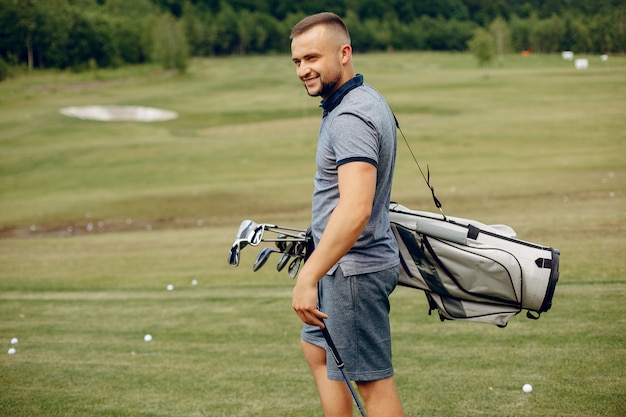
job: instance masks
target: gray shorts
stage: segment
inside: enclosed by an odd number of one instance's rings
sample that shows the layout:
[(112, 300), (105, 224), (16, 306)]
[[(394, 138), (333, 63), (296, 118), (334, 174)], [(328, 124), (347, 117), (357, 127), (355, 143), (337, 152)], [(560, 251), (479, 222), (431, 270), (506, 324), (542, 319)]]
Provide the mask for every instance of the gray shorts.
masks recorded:
[[(387, 378), (393, 375), (390, 326), (388, 317), (390, 309), (389, 296), (397, 285), (399, 274), (399, 267), (394, 267), (383, 271), (367, 274), (344, 277), (339, 266), (333, 275), (327, 275), (319, 282), (319, 309), (330, 317), (324, 321), (345, 366), (345, 370), (351, 380), (359, 382), (373, 381)], [(343, 380), (319, 327), (305, 324), (301, 334), (302, 341), (324, 348), (327, 352), (328, 378), (332, 380)]]

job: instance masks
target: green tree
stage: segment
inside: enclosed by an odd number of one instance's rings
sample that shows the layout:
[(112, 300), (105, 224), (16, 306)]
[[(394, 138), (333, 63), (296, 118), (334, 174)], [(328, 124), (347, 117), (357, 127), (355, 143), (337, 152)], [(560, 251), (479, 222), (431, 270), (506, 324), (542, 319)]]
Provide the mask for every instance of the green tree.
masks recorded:
[(591, 35), (588, 27), (582, 19), (569, 16), (565, 19), (563, 41), (560, 48), (563, 50), (572, 50), (578, 52), (591, 52), (593, 49), (593, 44)]
[(114, 38), (115, 27), (112, 16), (99, 9), (91, 10), (87, 10), (73, 9), (73, 24), (69, 33), (66, 48), (67, 55), (65, 64), (60, 67), (70, 67), (75, 70), (80, 70), (87, 69), (95, 63), (99, 67), (107, 67), (120, 65), (121, 61)]
[(268, 14), (256, 14), (255, 26), (256, 30), (253, 43), (255, 52), (261, 53), (266, 52), (287, 52), (289, 49), (289, 45), (288, 38), (291, 27), (287, 28), (284, 24), (275, 18)]
[(112, 39), (120, 61), (126, 63), (139, 63), (144, 62), (150, 59), (150, 54), (146, 52), (142, 46), (142, 37), (145, 30), (148, 17), (158, 14), (158, 8), (153, 4), (151, 0), (105, 0), (102, 10), (112, 17), (111, 21), (113, 28)]
[(213, 23), (212, 28), (214, 31), (214, 50), (217, 55), (225, 55), (235, 53), (239, 48), (239, 30), (238, 17), (236, 12), (228, 3), (222, 2), (221, 10), (217, 15)]
[(238, 51), (239, 55), (246, 55), (248, 52), (252, 44), (256, 26), (255, 23), (255, 18), (252, 12), (246, 10), (242, 10), (238, 15), (236, 29), (237, 27)]
[(610, 16), (600, 15), (596, 15), (591, 21), (589, 30), (594, 52), (607, 53), (614, 51), (614, 38), (615, 34), (612, 29), (611, 18)]
[(56, 56), (49, 59), (52, 51), (59, 51), (66, 41), (71, 21), (67, 4), (64, 0), (0, 0), (0, 54), (9, 59), (9, 63), (16, 64), (26, 62), (30, 71), (37, 65), (43, 68), (48, 60), (55, 61)]
[(531, 26), (531, 40), (534, 46), (535, 51), (543, 53), (549, 53), (559, 51), (565, 35), (566, 30), (564, 20), (557, 15), (553, 15), (549, 18), (539, 20)]
[(448, 21), (441, 18), (432, 18), (424, 15), (417, 23), (424, 36), (423, 40), (425, 49), (432, 50), (452, 50), (461, 51), (467, 49), (467, 43), (472, 37), (474, 32), (475, 24), (469, 21), (460, 21), (453, 19)]
[(155, 24), (152, 29), (152, 57), (154, 62), (158, 63), (165, 69), (175, 69), (183, 73), (187, 67), (189, 58), (187, 41), (185, 37), (184, 30), (182, 23), (178, 21), (167, 11), (157, 19)]
[(418, 25), (412, 25), (404, 24), (396, 18), (390, 19), (390, 26), (392, 34), (392, 45), (395, 50), (420, 50), (424, 49), (424, 39), (425, 41), (424, 33), (419, 29)]
[(1, 56), (0, 58), (0, 81), (2, 81), (8, 78), (12, 75), (10, 66), (6, 62)]
[(511, 38), (511, 46), (514, 50), (521, 51), (528, 50), (532, 50), (531, 31), (531, 23), (530, 19), (522, 19), (516, 15), (512, 15), (509, 26), (510, 30)]
[(191, 3), (186, 2), (183, 9), (183, 14), (181, 18), (189, 48), (189, 52), (191, 56), (205, 56), (209, 55), (209, 49), (206, 38), (207, 34), (206, 25), (203, 24), (203, 20), (210, 21), (210, 12), (200, 11), (193, 7)]
[(503, 0), (462, 0), (468, 12), (469, 18), (476, 23), (485, 27), (497, 17), (500, 16), (508, 17), (512, 14), (511, 5), (506, 3), (511, 3), (511, 1)]
[(369, 34), (370, 43), (368, 49), (377, 50), (387, 50), (392, 44), (392, 32), (387, 20), (372, 18), (364, 20), (364, 28)]
[(479, 66), (486, 68), (493, 59), (495, 55), (495, 41), (493, 35), (483, 28), (479, 27), (475, 30), (473, 38), (468, 42), (468, 46), (472, 54), (475, 56), (478, 61)]
[(36, 61), (40, 68), (52, 67), (61, 68), (67, 60), (66, 44), (70, 34), (73, 21), (72, 7), (67, 4), (66, 0), (51, 0), (43, 3), (42, 13), (42, 18), (38, 27), (35, 33), (34, 42)]
[[(28, 67), (29, 71), (33, 70), (34, 64), (34, 44), (36, 41), (38, 33), (38, 28), (41, 24), (43, 20), (43, 11), (39, 1), (28, 0), (23, 2), (19, 6), (14, 8), (16, 17), (15, 28), (18, 38), (20, 38), (26, 50)], [(17, 1), (14, 1), (14, 6), (18, 6)]]
[(613, 22), (611, 26), (613, 35), (613, 51), (616, 52), (626, 53), (626, 5), (622, 5), (618, 8), (617, 8), (613, 14)]
[(510, 49), (511, 41), (511, 37), (509, 29), (506, 21), (499, 15), (491, 24), (489, 28), (491, 33), (495, 40), (496, 50), (499, 64), (503, 66), (504, 58), (504, 54)]
[(105, 11), (116, 16), (124, 16), (133, 19), (141, 19), (146, 17), (146, 16), (157, 12), (155, 5), (149, 0), (134, 0), (130, 1), (126, 0), (106, 0), (103, 7), (104, 11)]

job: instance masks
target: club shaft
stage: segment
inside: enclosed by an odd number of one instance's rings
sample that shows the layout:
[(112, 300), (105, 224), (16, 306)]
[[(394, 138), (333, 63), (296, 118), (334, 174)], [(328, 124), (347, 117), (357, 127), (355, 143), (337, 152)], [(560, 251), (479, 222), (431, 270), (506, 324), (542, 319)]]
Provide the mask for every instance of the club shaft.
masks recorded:
[(304, 229), (296, 228), (280, 226), (278, 225), (265, 225), (265, 229), (271, 231), (275, 232), (288, 231), (299, 232), (304, 233), (307, 231)]
[(289, 243), (290, 242), (306, 242), (306, 238), (302, 237), (292, 237), (290, 238), (263, 238), (262, 237), (261, 242), (285, 242)]
[(345, 372), (345, 365), (341, 359), (340, 355), (336, 348), (328, 330), (325, 325), (321, 330), (324, 337), (331, 351), (331, 353), (336, 364), (341, 373), (344, 380), (362, 417), (367, 417), (353, 388), (352, 385)]

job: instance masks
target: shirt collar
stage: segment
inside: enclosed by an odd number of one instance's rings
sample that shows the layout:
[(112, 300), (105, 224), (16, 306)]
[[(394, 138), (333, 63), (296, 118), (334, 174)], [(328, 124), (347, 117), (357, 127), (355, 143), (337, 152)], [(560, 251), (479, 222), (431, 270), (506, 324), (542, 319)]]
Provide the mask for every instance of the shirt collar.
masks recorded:
[(351, 90), (360, 86), (364, 84), (364, 79), (362, 74), (357, 74), (355, 77), (349, 80), (345, 83), (338, 89), (326, 100), (322, 100), (320, 105), (324, 111), (324, 114), (331, 112), (342, 100)]

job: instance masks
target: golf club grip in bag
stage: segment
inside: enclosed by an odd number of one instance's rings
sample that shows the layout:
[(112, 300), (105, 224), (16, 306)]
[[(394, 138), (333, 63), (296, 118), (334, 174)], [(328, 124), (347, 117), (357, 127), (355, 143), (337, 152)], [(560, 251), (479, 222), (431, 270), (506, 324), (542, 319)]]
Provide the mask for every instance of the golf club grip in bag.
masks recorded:
[(305, 245), (304, 255), (303, 260), (305, 264), (315, 249), (315, 245), (314, 240), (312, 234), (311, 228), (310, 227), (306, 229), (305, 238), (306, 236)]
[(535, 319), (551, 308), (552, 300), (559, 274), (559, 250), (517, 239), (514, 230), (504, 225), (486, 225), (472, 220), (450, 217), (444, 218), (437, 214), (411, 210), (394, 202), (390, 206), (390, 223), (399, 247), (401, 266), (399, 284), (425, 291), (431, 310), (438, 310), (441, 320), (464, 320), (494, 324), (505, 328), (509, 319), (523, 310), (528, 310), (527, 317)]

